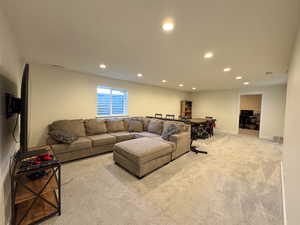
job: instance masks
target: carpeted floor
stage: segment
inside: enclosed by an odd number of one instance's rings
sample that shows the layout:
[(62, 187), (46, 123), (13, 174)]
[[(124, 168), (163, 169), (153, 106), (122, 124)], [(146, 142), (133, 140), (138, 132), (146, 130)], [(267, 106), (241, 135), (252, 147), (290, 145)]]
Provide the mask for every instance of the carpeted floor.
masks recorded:
[(254, 135), (258, 137), (259, 135), (259, 130), (244, 129), (239, 129), (239, 134)]
[(114, 164), (111, 153), (63, 165), (63, 184), (62, 193), (63, 201), (62, 215), (51, 219), (43, 224), (62, 225), (195, 225), (283, 225), (283, 221), (280, 172), (281, 146), (277, 144), (248, 135), (238, 135), (240, 136), (217, 134), (213, 139), (195, 142), (200, 148), (209, 151), (208, 155), (188, 153), (162, 168), (139, 180)]

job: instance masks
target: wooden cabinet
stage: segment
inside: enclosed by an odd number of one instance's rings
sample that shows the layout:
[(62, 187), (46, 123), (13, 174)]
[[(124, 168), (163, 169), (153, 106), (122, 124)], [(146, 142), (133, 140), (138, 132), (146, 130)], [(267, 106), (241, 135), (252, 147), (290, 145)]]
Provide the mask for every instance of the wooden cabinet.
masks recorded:
[(180, 116), (183, 118), (192, 118), (192, 101), (188, 101), (184, 100), (185, 101), (181, 101), (181, 111)]

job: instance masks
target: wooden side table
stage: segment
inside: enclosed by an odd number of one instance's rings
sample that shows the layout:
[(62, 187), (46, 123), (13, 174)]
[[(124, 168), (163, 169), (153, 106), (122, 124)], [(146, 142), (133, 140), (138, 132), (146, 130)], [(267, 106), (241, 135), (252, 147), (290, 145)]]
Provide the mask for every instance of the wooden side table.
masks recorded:
[[(58, 160), (45, 161), (39, 166), (22, 167), (24, 160), (33, 160), (29, 158), (30, 159), (18, 160), (20, 161), (15, 160), (14, 164), (14, 168), (12, 172), (11, 186), (12, 190), (12, 225), (28, 225), (35, 224), (55, 215), (61, 215), (61, 166)], [(40, 172), (45, 171), (46, 175), (41, 178), (33, 180), (27, 177), (28, 175), (36, 172)]]

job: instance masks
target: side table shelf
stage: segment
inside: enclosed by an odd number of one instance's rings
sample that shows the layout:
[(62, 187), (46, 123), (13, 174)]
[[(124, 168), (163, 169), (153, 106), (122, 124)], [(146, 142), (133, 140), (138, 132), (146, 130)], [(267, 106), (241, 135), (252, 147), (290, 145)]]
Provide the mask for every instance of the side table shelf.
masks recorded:
[[(12, 225), (30, 225), (38, 223), (52, 216), (61, 214), (61, 167), (59, 162), (53, 159), (53, 163), (49, 163), (46, 165), (25, 171), (20, 169), (20, 162), (16, 161), (14, 167), (12, 174), (12, 182), (11, 186), (12, 190)], [(33, 180), (29, 179), (27, 176), (32, 173), (41, 171), (45, 171), (46, 175), (41, 178)]]

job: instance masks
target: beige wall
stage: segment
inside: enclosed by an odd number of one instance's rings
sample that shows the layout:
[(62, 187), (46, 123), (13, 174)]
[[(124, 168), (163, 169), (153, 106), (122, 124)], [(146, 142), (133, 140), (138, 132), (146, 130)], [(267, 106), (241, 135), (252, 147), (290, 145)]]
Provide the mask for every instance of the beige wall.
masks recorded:
[(238, 90), (227, 90), (225, 91), (201, 91), (197, 93), (192, 94), (192, 100), (193, 104), (192, 115), (195, 118), (199, 117), (202, 118), (206, 116), (212, 116), (217, 119), (217, 128), (224, 132), (231, 133), (236, 133), (237, 129), (237, 124), (236, 117), (238, 113), (238, 104), (237, 100), (238, 96)]
[(300, 220), (299, 208), (300, 200), (300, 196), (299, 192), (300, 188), (300, 181), (299, 177), (300, 165), (299, 161), (300, 157), (300, 149), (299, 145), (300, 135), (299, 131), (300, 125), (300, 105), (299, 101), (300, 93), (300, 33), (299, 31), (295, 47), (294, 55), (289, 70), (289, 74), (287, 90), (287, 101), (285, 121), (284, 148), (283, 161), (284, 169), (285, 187), (285, 191), (287, 215), (287, 225), (298, 225)]
[(260, 112), (261, 110), (261, 105), (262, 95), (241, 95), (240, 100), (240, 110), (252, 110), (256, 112)]
[(7, 84), (15, 86), (14, 90), (8, 90), (11, 92), (17, 94), (17, 88), (20, 83), (20, 73), (22, 66), (17, 47), (15, 43), (14, 37), (7, 22), (6, 18), (0, 8), (0, 94), (1, 92), (0, 101), (0, 169), (0, 225), (8, 224), (10, 215), (10, 178), (9, 174), (10, 162), (12, 156), (18, 147), (11, 137), (12, 125), (11, 123), (13, 119), (7, 120), (4, 113), (5, 113), (3, 98), (3, 92), (7, 92)]
[(151, 115), (158, 113), (167, 114), (167, 113), (179, 115), (180, 111), (180, 101), (185, 100), (190, 98), (189, 93), (168, 89), (139, 84), (132, 82), (110, 79), (104, 77), (68, 71), (49, 66), (41, 65), (31, 64), (30, 81), (31, 91), (30, 96), (30, 131), (29, 146), (44, 145), (47, 134), (47, 125), (56, 120), (64, 119), (83, 118), (94, 118), (96, 115), (96, 86), (106, 86), (128, 90), (128, 112), (131, 117), (137, 115), (144, 116)]
[(238, 134), (238, 121), (240, 105), (240, 95), (249, 94), (262, 94), (261, 126), (260, 137), (262, 138), (271, 139), (275, 136), (283, 136), (284, 120), (284, 115), (286, 92), (286, 85), (275, 85), (275, 86), (251, 88), (247, 88), (239, 90), (208, 91), (202, 91), (192, 94), (193, 108), (193, 117), (197, 117), (214, 116), (217, 120), (217, 127), (220, 131), (229, 133)]

